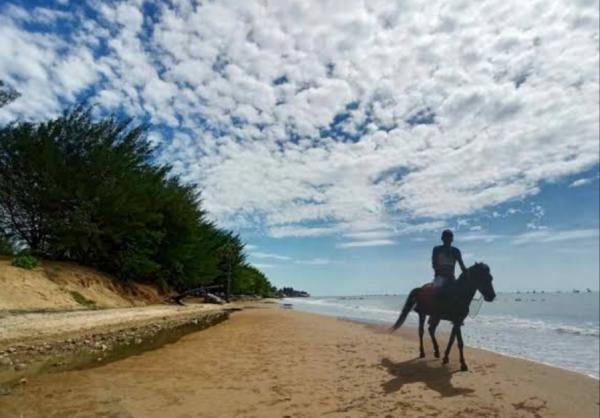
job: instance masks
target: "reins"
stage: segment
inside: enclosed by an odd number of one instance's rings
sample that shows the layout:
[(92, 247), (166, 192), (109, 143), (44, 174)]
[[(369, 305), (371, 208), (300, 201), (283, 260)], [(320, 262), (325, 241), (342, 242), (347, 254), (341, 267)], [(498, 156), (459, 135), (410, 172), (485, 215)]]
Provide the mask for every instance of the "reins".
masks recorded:
[(473, 298), (470, 303), (469, 313), (469, 317), (471, 318), (475, 318), (478, 314), (480, 310), (483, 303), (483, 297), (481, 296), (478, 298)]

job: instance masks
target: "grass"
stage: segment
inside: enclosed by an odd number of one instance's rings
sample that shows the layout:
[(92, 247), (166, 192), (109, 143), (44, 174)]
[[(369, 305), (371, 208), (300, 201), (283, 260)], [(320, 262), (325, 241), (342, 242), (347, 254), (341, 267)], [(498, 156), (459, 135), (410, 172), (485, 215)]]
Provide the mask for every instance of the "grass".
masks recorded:
[(20, 254), (13, 258), (12, 265), (14, 266), (30, 270), (38, 266), (39, 266), (40, 262), (37, 258), (31, 255), (27, 254)]
[(96, 303), (96, 302), (90, 299), (88, 299), (77, 291), (70, 291), (70, 293), (74, 300), (81, 305), (88, 307), (95, 307)]

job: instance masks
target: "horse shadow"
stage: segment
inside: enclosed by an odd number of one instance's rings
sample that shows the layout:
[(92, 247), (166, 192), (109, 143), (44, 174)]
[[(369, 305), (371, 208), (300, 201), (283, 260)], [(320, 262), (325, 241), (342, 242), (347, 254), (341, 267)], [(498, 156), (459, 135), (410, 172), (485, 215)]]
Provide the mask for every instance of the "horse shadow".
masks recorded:
[(423, 383), (430, 389), (439, 393), (442, 397), (467, 396), (473, 392), (473, 389), (456, 387), (451, 383), (452, 375), (457, 371), (452, 371), (448, 368), (439, 364), (439, 360), (433, 360), (425, 361), (417, 358), (402, 362), (394, 362), (384, 357), (381, 362), (381, 366), (385, 368), (394, 377), (390, 380), (382, 384), (383, 389), (387, 395), (399, 391), (405, 384), (418, 383)]

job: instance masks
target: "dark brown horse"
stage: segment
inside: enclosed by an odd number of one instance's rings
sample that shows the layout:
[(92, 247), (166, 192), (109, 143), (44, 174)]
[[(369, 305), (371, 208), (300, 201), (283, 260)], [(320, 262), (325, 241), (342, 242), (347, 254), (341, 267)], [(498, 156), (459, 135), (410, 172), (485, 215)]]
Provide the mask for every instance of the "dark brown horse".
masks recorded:
[(483, 263), (476, 263), (468, 269), (468, 274), (463, 274), (455, 281), (448, 285), (448, 289), (444, 291), (443, 297), (439, 297), (436, 290), (429, 284), (413, 289), (408, 297), (397, 321), (391, 329), (395, 330), (400, 328), (412, 309), (419, 314), (420, 358), (425, 357), (423, 344), (424, 326), (426, 318), (429, 315), (429, 332), (433, 344), (435, 357), (439, 358), (439, 347), (435, 335), (435, 331), (440, 321), (445, 320), (452, 322), (453, 326), (443, 360), (444, 364), (448, 363), (448, 356), (455, 339), (457, 339), (460, 355), (461, 371), (468, 371), (463, 352), (464, 346), (461, 331), (461, 327), (469, 312), (469, 305), (477, 290), (481, 293), (485, 301), (489, 302), (493, 301), (496, 295), (492, 283), (493, 278), (487, 265)]

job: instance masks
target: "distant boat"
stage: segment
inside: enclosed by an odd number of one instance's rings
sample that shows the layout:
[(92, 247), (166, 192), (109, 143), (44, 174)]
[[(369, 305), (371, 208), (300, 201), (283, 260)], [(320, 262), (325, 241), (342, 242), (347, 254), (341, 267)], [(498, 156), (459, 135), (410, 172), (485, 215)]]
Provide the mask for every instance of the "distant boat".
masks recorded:
[(515, 301), (518, 302), (522, 301), (522, 299), (520, 298), (516, 298)]
[(580, 293), (580, 290), (576, 289), (572, 289), (574, 290), (571, 292), (576, 293)]
[(590, 288), (586, 288), (586, 292), (589, 293), (593, 292), (592, 291)]

